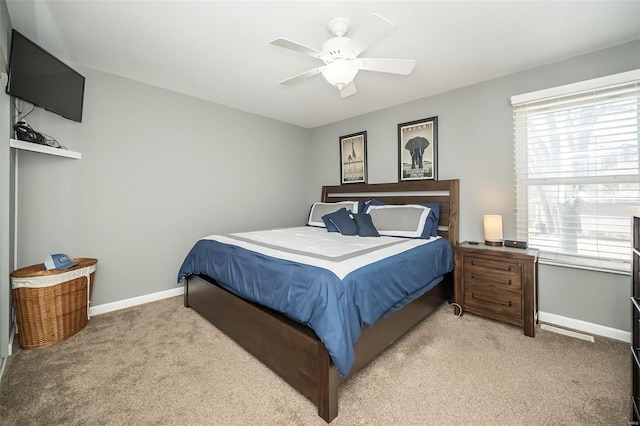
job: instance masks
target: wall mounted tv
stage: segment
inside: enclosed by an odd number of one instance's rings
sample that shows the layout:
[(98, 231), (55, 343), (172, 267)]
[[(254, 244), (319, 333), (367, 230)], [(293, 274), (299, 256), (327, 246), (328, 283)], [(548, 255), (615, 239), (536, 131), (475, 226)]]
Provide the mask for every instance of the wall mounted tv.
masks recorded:
[(77, 72), (50, 54), (15, 30), (12, 30), (8, 83), (6, 89), (6, 93), (67, 118), (78, 122), (82, 122), (83, 102), (85, 78)]

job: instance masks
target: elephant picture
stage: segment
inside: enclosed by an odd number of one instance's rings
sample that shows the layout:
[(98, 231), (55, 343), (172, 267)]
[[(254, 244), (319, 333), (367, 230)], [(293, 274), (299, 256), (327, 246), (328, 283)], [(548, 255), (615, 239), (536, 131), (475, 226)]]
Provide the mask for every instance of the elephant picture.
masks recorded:
[(425, 150), (431, 143), (425, 138), (421, 136), (416, 136), (408, 141), (405, 146), (405, 149), (409, 151), (412, 159), (411, 169), (423, 169), (423, 155)]
[(356, 133), (340, 137), (341, 171), (341, 184), (352, 183), (366, 183), (367, 175), (366, 137), (366, 131)]
[(437, 179), (437, 117), (430, 118), (404, 123), (398, 125), (399, 181), (409, 180)]

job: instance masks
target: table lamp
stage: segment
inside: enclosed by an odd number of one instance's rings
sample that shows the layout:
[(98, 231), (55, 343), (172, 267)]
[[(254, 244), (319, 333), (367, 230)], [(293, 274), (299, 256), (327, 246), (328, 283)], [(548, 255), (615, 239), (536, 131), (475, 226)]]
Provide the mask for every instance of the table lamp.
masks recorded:
[(503, 246), (503, 239), (502, 216), (500, 215), (484, 215), (483, 218), (485, 245), (492, 246)]

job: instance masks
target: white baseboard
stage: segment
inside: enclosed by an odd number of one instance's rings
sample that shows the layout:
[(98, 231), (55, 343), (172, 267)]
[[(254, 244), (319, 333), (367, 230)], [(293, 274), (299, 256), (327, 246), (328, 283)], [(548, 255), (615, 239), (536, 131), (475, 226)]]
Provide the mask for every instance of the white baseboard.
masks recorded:
[(2, 382), (2, 377), (5, 369), (8, 358), (8, 357), (4, 358), (0, 358), (0, 387)]
[(631, 341), (631, 333), (626, 331), (617, 329), (563, 316), (539, 311), (538, 314), (538, 321), (568, 328), (574, 330), (614, 339), (630, 343)]
[(173, 289), (168, 290), (137, 297), (99, 305), (90, 307), (89, 312), (90, 316), (98, 315), (130, 307), (139, 305), (164, 299), (182, 295), (184, 294), (184, 285)]
[[(586, 333), (592, 334), (631, 343), (631, 333), (626, 331), (596, 324), (555, 314), (539, 311), (538, 314), (538, 321)], [(183, 295), (184, 293), (184, 285), (173, 289), (155, 293), (91, 307), (89, 312), (91, 316), (97, 315), (168, 298)]]
[(16, 327), (14, 326), (13, 325), (9, 339), (8, 355), (4, 358), (0, 358), (0, 383), (2, 382), (2, 378), (7, 362), (9, 356), (12, 355), (12, 347), (16, 332)]
[(17, 331), (17, 324), (14, 322), (12, 325), (11, 331), (9, 339), (8, 348), (8, 356), (10, 356), (12, 354), (13, 344)]

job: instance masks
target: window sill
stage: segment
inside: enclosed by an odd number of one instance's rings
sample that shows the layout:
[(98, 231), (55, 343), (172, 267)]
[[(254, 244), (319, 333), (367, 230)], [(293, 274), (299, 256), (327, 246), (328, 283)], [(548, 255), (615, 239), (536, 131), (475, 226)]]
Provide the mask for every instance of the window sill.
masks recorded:
[(541, 254), (538, 259), (539, 264), (569, 268), (594, 271), (629, 276), (631, 275), (630, 264), (624, 262), (596, 261), (584, 260), (583, 263), (575, 259), (560, 259), (552, 255), (546, 255)]

